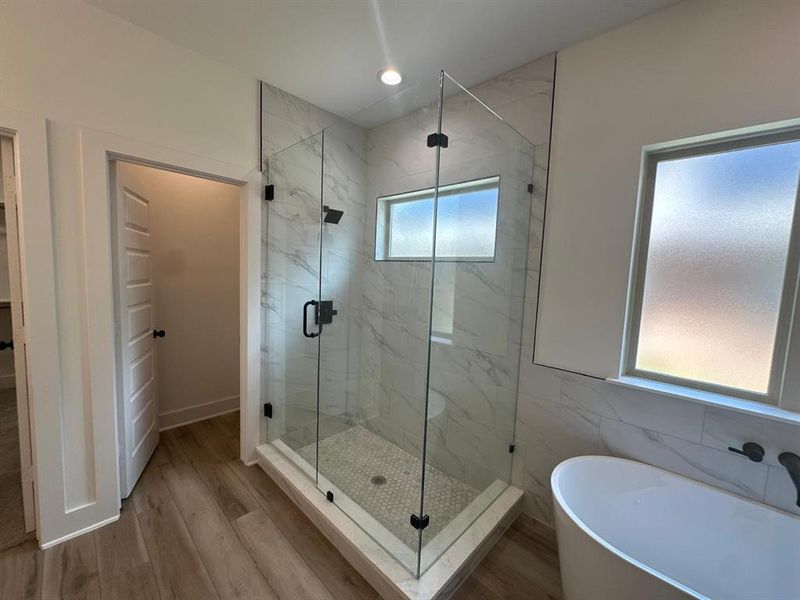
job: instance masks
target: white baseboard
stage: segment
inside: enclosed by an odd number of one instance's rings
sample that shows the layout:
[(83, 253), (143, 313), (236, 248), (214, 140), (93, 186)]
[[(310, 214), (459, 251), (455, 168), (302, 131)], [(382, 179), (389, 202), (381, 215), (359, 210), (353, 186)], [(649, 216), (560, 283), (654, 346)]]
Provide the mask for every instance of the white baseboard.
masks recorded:
[(159, 415), (159, 431), (164, 431), (217, 416), (238, 410), (240, 407), (240, 397), (237, 395), (218, 400), (207, 402), (202, 404), (166, 412)]

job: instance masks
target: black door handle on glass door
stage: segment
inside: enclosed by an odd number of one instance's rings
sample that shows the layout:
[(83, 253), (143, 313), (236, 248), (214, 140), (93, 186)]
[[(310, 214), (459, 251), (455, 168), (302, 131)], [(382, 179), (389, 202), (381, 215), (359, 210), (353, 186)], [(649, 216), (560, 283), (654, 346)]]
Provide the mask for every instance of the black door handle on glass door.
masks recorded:
[(165, 330), (153, 330), (153, 338), (161, 338), (165, 337)]
[[(303, 333), (305, 337), (312, 338), (319, 336), (319, 332), (309, 332), (307, 328), (308, 322), (308, 314), (307, 310), (309, 306), (314, 306), (316, 312), (316, 308), (319, 303), (315, 300), (308, 300), (303, 306)], [(321, 324), (320, 329), (321, 331)]]

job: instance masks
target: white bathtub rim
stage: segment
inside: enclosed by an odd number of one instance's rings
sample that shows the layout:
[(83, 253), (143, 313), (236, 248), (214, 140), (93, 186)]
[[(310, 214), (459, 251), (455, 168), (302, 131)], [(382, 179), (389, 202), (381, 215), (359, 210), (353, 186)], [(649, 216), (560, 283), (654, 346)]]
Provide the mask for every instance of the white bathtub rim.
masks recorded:
[(598, 535), (574, 512), (565, 500), (557, 483), (557, 479), (569, 463), (576, 462), (583, 462), (587, 459), (601, 459), (607, 461), (633, 463), (660, 471), (686, 480), (692, 483), (697, 483), (715, 491), (719, 491), (744, 500), (746, 499), (686, 477), (637, 461), (621, 458), (598, 455), (585, 455), (571, 458), (561, 462), (553, 471), (551, 477), (551, 486), (553, 495), (557, 503), (557, 508), (561, 510), (585, 533), (596, 542), (610, 552), (636, 567), (699, 600), (712, 600), (712, 599), (651, 567), (627, 554)]

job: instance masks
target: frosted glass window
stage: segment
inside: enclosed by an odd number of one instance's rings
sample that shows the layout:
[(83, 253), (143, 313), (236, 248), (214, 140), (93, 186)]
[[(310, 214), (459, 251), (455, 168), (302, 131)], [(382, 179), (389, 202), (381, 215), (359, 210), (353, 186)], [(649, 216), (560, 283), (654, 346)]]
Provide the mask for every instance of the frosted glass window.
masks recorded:
[[(494, 260), (499, 189), (499, 176), (479, 180), (439, 187), (436, 238), (436, 259), (469, 260)], [(378, 226), (376, 230), (376, 258), (380, 260), (430, 260), (433, 243), (433, 209), (434, 191), (433, 188), (410, 193), (378, 198)]]
[(432, 207), (433, 197), (414, 200), (400, 201), (391, 204), (388, 211), (388, 243), (387, 254), (389, 258), (410, 258), (430, 256), (432, 244), (432, 230), (433, 214)]
[(795, 265), (788, 263), (800, 177), (800, 141), (779, 137), (778, 143), (758, 138), (650, 156), (645, 213), (638, 295), (638, 323), (634, 323), (633, 367), (636, 372), (700, 383), (707, 387), (725, 387), (765, 396), (773, 394), (786, 354), (781, 332), (789, 328), (792, 294), (784, 294), (785, 286), (793, 287)]

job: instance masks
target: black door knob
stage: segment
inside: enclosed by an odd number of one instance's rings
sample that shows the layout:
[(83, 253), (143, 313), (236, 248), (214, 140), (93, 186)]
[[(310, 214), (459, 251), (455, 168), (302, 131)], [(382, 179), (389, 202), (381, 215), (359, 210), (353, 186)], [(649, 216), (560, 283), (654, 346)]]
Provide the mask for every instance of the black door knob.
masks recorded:
[(13, 350), (14, 347), (13, 340), (9, 340), (8, 342), (4, 341), (0, 341), (0, 351), (4, 350), (9, 349)]
[(153, 334), (152, 334), (154, 338), (162, 338), (166, 335), (164, 330), (153, 330)]

